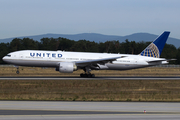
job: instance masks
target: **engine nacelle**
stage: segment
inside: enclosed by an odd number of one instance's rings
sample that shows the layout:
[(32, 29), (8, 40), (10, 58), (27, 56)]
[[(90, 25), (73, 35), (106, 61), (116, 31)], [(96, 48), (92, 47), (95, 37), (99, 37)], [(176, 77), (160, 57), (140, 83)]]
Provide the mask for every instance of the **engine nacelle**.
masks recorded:
[(64, 73), (73, 73), (73, 71), (77, 70), (77, 67), (74, 63), (70, 62), (60, 62), (59, 65), (60, 66), (56, 68), (56, 72), (57, 71)]

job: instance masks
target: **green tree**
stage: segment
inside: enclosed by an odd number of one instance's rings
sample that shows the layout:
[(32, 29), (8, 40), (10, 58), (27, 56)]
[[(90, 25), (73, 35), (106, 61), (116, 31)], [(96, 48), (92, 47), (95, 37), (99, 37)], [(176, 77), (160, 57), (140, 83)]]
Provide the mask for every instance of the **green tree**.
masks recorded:
[[(17, 38), (13, 39), (10, 43), (0, 43), (0, 58), (1, 56), (0, 62), (1, 64), (4, 63), (1, 58), (10, 52), (12, 52), (20, 50), (27, 50), (25, 49), (32, 50), (55, 50), (53, 51), (60, 50), (72, 51), (87, 52), (97, 52), (104, 53), (104, 52), (108, 53), (112, 53), (131, 54), (138, 54), (142, 52), (150, 43), (151, 42), (139, 42), (131, 41), (131, 42), (126, 39), (125, 42), (120, 42), (116, 40), (111, 41), (101, 42), (97, 43), (93, 41), (93, 42), (85, 40), (82, 40), (76, 41), (64, 38), (58, 37), (60, 38), (42, 38), (40, 42), (34, 40), (29, 38), (25, 38), (21, 39)], [(177, 61), (173, 61), (170, 63), (175, 64), (180, 64), (180, 48), (177, 49), (174, 45), (166, 44), (162, 52), (161, 57), (164, 58), (170, 59), (173, 58), (177, 59)]]
[(76, 43), (74, 40), (71, 40), (64, 38), (59, 37), (58, 40), (58, 50), (60, 50), (71, 51), (71, 47)]
[(136, 42), (135, 41), (131, 41), (130, 44), (131, 54), (137, 53), (136, 52)]
[(38, 42), (33, 40), (34, 39), (27, 38), (23, 38), (23, 40), (21, 40), (22, 49), (21, 47), (22, 50), (28, 50), (26, 49), (31, 50), (38, 50)]
[(1, 60), (0, 58), (0, 64), (6, 64), (4, 63), (6, 62), (2, 61), (2, 58), (10, 52), (9, 49), (9, 43), (0, 43), (0, 56)]
[(22, 39), (17, 38), (13, 39), (10, 43), (10, 44), (9, 48), (11, 52), (18, 51), (18, 50), (22, 50), (23, 47), (21, 43), (22, 41)]
[(50, 43), (51, 39), (49, 38), (42, 38), (40, 41), (39, 45), (39, 49), (42, 50), (51, 50), (51, 46)]
[(180, 64), (180, 46), (177, 50), (176, 58), (177, 60), (176, 59), (176, 64)]
[(70, 49), (72, 51), (87, 52), (98, 52), (98, 44), (97, 43), (84, 40), (78, 40), (80, 41), (76, 41), (72, 46)]

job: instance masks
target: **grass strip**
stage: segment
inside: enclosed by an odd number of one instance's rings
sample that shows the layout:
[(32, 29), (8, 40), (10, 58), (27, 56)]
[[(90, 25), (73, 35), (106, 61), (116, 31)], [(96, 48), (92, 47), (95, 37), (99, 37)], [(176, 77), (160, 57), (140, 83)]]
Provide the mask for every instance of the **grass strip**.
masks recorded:
[(47, 100), (68, 101), (180, 101), (180, 80), (0, 80), (0, 100)]

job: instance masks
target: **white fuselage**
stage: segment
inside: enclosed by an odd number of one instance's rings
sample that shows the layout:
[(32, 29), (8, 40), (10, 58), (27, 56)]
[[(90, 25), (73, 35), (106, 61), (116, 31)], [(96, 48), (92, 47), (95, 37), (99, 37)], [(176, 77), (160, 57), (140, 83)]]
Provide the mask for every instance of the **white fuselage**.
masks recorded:
[[(102, 70), (106, 69), (109, 70), (125, 70), (139, 68), (151, 66), (169, 63), (166, 61), (158, 61), (159, 60), (166, 60), (163, 58), (158, 58), (142, 56), (138, 55), (120, 54), (99, 53), (77, 52), (56, 51), (52, 51), (32, 50), (21, 50), (23, 51), (12, 52), (7, 55), (2, 59), (8, 63), (18, 66), (25, 66), (44, 67), (58, 67), (59, 63), (64, 62), (72, 62), (75, 64), (80, 61), (89, 61), (98, 59), (109, 58), (125, 56), (123, 58), (119, 58), (114, 61), (103, 64), (98, 63), (99, 69)], [(76, 67), (81, 68), (81, 64)], [(150, 61), (157, 61), (158, 62), (147, 62)]]

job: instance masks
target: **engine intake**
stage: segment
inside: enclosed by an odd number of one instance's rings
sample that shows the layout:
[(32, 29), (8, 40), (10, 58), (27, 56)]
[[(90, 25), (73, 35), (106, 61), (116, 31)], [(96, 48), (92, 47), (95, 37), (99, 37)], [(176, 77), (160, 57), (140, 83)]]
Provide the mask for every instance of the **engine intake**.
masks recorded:
[(58, 68), (57, 66), (56, 71), (58, 71), (64, 73), (74, 73), (72, 72), (77, 70), (77, 67), (74, 63), (70, 62), (60, 62)]

